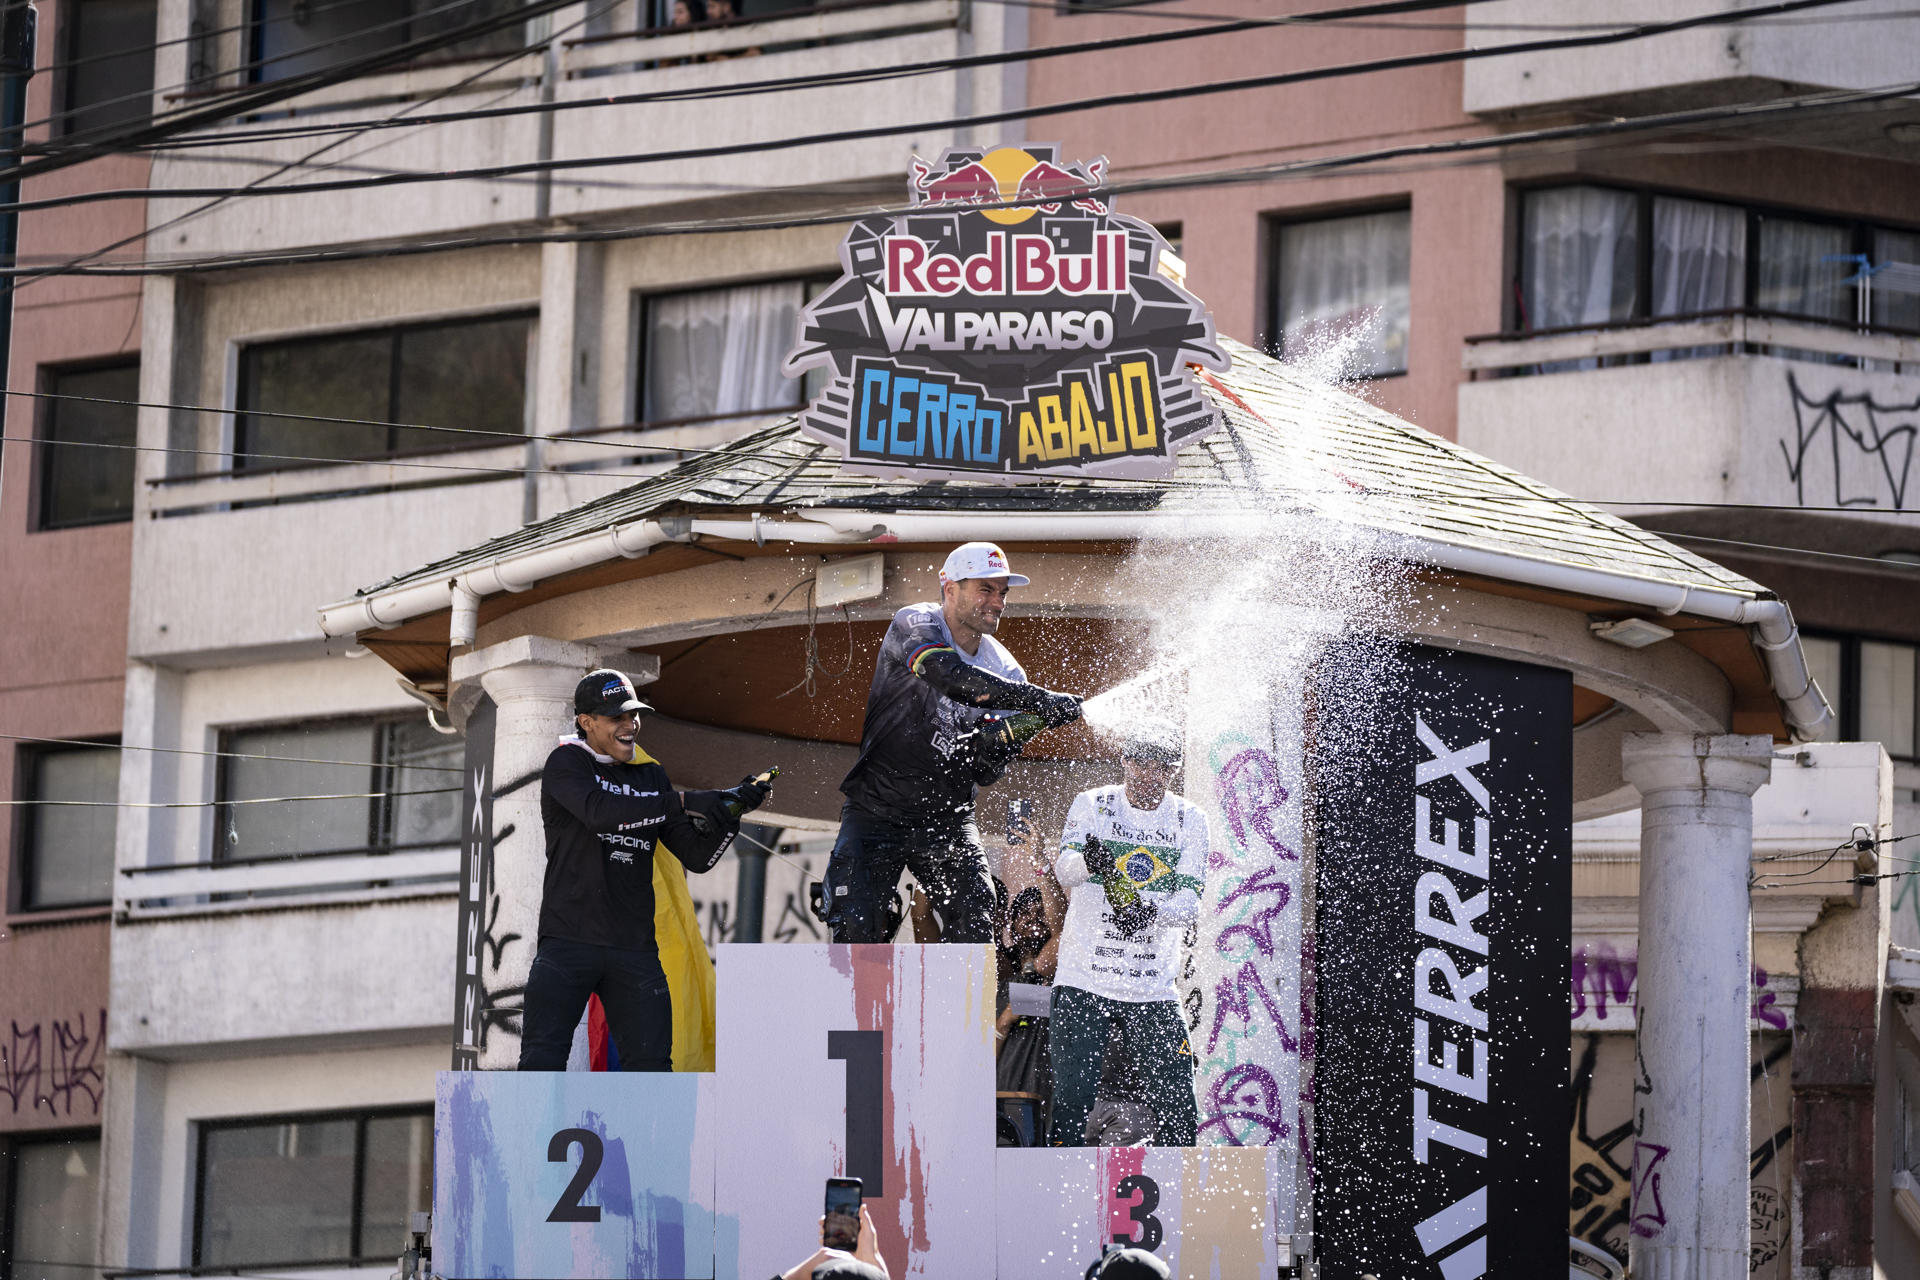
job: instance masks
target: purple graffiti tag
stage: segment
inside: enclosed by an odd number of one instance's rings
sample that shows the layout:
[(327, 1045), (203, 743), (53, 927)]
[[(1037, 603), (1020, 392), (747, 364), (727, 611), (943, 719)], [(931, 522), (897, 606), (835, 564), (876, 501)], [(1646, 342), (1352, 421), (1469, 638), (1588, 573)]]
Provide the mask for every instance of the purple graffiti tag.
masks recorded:
[(1282, 1118), (1279, 1085), (1263, 1066), (1247, 1063), (1235, 1067), (1223, 1074), (1208, 1092), (1208, 1105), (1213, 1111), (1198, 1127), (1198, 1134), (1203, 1136), (1216, 1130), (1226, 1143), (1236, 1146), (1276, 1146), (1290, 1135), (1292, 1129)]
[(1576, 950), (1571, 959), (1572, 1018), (1586, 1013), (1590, 997), (1594, 1018), (1605, 1021), (1610, 1003), (1623, 1009), (1630, 1005), (1630, 995), (1637, 973), (1637, 961), (1633, 956), (1620, 957), (1611, 945), (1603, 942)]
[(1223, 928), (1216, 939), (1216, 950), (1223, 955), (1230, 952), (1229, 939), (1238, 934), (1245, 934), (1262, 956), (1270, 957), (1274, 955), (1273, 921), (1283, 913), (1290, 903), (1292, 891), (1290, 884), (1280, 879), (1277, 868), (1267, 866), (1247, 877), (1223, 897), (1216, 908), (1216, 914), (1224, 913), (1235, 901), (1257, 895), (1272, 895), (1271, 901), (1257, 907), (1247, 919)]
[(1756, 966), (1752, 972), (1752, 985), (1754, 989), (1754, 998), (1750, 1007), (1750, 1018), (1780, 1030), (1787, 1030), (1788, 1024), (1784, 1011), (1777, 1007), (1777, 993), (1768, 989), (1769, 977), (1768, 972)]
[(1670, 1148), (1636, 1139), (1633, 1155), (1633, 1191), (1631, 1203), (1634, 1207), (1631, 1225), (1633, 1234), (1642, 1238), (1657, 1237), (1668, 1223), (1660, 1195), (1660, 1176), (1656, 1169), (1669, 1153)]
[(64, 1102), (64, 1114), (72, 1116), (75, 1093), (84, 1094), (94, 1114), (98, 1114), (103, 1080), (100, 1059), (105, 1037), (105, 1009), (99, 1011), (97, 1033), (91, 1035), (84, 1014), (69, 1022), (56, 1020), (52, 1023), (54, 1062), (49, 1075), (49, 1086), (46, 1099), (50, 1111), (57, 1112)]
[(1273, 828), (1275, 814), (1289, 799), (1290, 793), (1281, 781), (1278, 768), (1270, 755), (1259, 749), (1250, 747), (1233, 757), (1221, 771), (1218, 782), (1222, 808), (1238, 847), (1245, 848), (1249, 828), (1259, 835), (1268, 848), (1280, 857), (1297, 862), (1299, 856), (1281, 840)]
[(41, 1072), (41, 1027), (36, 1023), (23, 1032), (18, 1023), (11, 1024), (11, 1043), (0, 1048), (0, 1091), (9, 1097), (13, 1111), (17, 1113), (23, 1095), (32, 1100), (37, 1110), (39, 1080)]
[(1226, 1017), (1230, 1014), (1237, 1016), (1248, 1031), (1252, 1029), (1254, 1014), (1252, 1004), (1253, 996), (1265, 1007), (1285, 1052), (1298, 1053), (1298, 1047), (1270, 992), (1266, 988), (1253, 961), (1248, 960), (1234, 973), (1222, 978), (1214, 989), (1214, 1016), (1206, 1051), (1210, 1055), (1215, 1051)]

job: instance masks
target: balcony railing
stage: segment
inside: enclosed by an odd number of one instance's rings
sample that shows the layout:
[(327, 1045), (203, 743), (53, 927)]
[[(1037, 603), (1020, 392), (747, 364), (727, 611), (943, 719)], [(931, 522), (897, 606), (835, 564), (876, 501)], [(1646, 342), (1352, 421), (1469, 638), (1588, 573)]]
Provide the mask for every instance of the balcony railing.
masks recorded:
[(114, 911), (117, 919), (128, 920), (171, 916), (224, 913), (345, 902), (362, 902), (453, 893), (458, 887), (460, 852), (456, 846), (380, 854), (360, 853), (298, 856), (227, 863), (196, 863), (120, 869), (115, 878)]
[(1802, 316), (1744, 310), (1469, 337), (1461, 364), (1473, 378), (1562, 371), (1578, 362), (1599, 360), (1611, 364), (1644, 362), (1657, 353), (1674, 353), (1679, 358), (1741, 354), (1760, 354), (1833, 363), (1890, 372), (1920, 373), (1920, 334), (1886, 328), (1863, 331), (1853, 324), (1828, 323)]

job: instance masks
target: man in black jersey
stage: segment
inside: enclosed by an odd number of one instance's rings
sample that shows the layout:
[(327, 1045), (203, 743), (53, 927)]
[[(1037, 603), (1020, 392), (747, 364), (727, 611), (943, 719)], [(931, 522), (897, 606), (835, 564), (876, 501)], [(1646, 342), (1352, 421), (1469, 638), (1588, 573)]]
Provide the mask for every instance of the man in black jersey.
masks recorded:
[(541, 802), (547, 857), (536, 954), (525, 991), (519, 1070), (563, 1070), (589, 995), (599, 994), (623, 1071), (671, 1071), (672, 1005), (654, 938), (654, 844), (660, 840), (691, 872), (711, 870), (736, 834), (740, 815), (763, 804), (771, 788), (750, 778), (730, 791), (674, 791), (664, 767), (636, 747), (639, 714), (648, 709), (624, 674), (604, 669), (590, 672), (575, 689), (576, 735), (562, 739), (543, 766)]
[[(1028, 585), (1029, 579), (1012, 573), (1000, 547), (977, 541), (954, 549), (941, 571), (941, 601), (908, 606), (896, 613), (881, 646), (867, 704), (860, 755), (840, 788), (845, 795), (840, 832), (823, 881), (825, 916), (835, 942), (887, 942), (885, 923), (903, 869), (911, 869), (940, 918), (942, 941), (978, 943), (992, 941), (995, 897), (973, 816), (977, 788), (997, 781), (1033, 731), (1078, 719), (1081, 699), (1027, 683), (1023, 668), (994, 637), (1011, 588)], [(1021, 711), (1039, 717), (1014, 720)]]

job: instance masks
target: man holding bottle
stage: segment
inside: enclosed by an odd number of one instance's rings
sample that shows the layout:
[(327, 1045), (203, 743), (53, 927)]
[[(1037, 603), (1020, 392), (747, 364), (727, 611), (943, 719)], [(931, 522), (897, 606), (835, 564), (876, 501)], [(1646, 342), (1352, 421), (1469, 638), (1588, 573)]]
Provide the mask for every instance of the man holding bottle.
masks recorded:
[(976, 790), (997, 780), (1034, 732), (1079, 718), (1080, 698), (1029, 684), (1018, 661), (994, 638), (1011, 589), (1031, 580), (1011, 572), (1004, 552), (994, 544), (974, 541), (954, 549), (940, 571), (941, 601), (907, 606), (896, 613), (881, 646), (867, 704), (860, 755), (840, 788), (845, 795), (840, 832), (823, 881), (824, 917), (836, 942), (882, 942), (902, 871), (910, 868), (940, 919), (942, 941), (982, 943), (993, 939), (994, 892), (973, 814)]
[(691, 872), (710, 871), (731, 842), (744, 813), (764, 803), (771, 790), (771, 774), (761, 774), (728, 791), (674, 791), (664, 768), (637, 746), (638, 716), (648, 709), (625, 674), (602, 668), (581, 679), (574, 696), (576, 734), (562, 738), (543, 767), (541, 804), (546, 842), (546, 862), (537, 949), (525, 991), (519, 1070), (563, 1070), (589, 995), (599, 995), (623, 1071), (669, 1071), (673, 1046), (672, 1002), (655, 935), (654, 850), (659, 841)]
[(1135, 725), (1121, 749), (1123, 783), (1089, 790), (1074, 799), (1053, 869), (1068, 898), (1051, 1002), (1050, 1046), (1054, 1085), (1050, 1146), (1082, 1146), (1084, 1129), (1097, 1097), (1111, 1028), (1117, 1025), (1128, 1061), (1122, 1075), (1154, 1112), (1154, 1145), (1193, 1146), (1198, 1120), (1193, 1085), (1194, 1060), (1179, 1004), (1176, 977), (1184, 933), (1196, 921), (1210, 839), (1206, 816), (1168, 787), (1182, 759), (1178, 731), (1162, 720)]

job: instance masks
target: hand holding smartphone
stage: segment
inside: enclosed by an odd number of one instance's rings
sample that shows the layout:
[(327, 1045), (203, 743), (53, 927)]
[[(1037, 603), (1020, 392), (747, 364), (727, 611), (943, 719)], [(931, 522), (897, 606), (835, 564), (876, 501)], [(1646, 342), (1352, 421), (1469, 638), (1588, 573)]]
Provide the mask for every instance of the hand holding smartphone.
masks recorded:
[(825, 1214), (822, 1231), (822, 1247), (852, 1252), (856, 1249), (859, 1237), (863, 1192), (861, 1179), (853, 1178), (829, 1178), (826, 1183), (825, 1200)]

